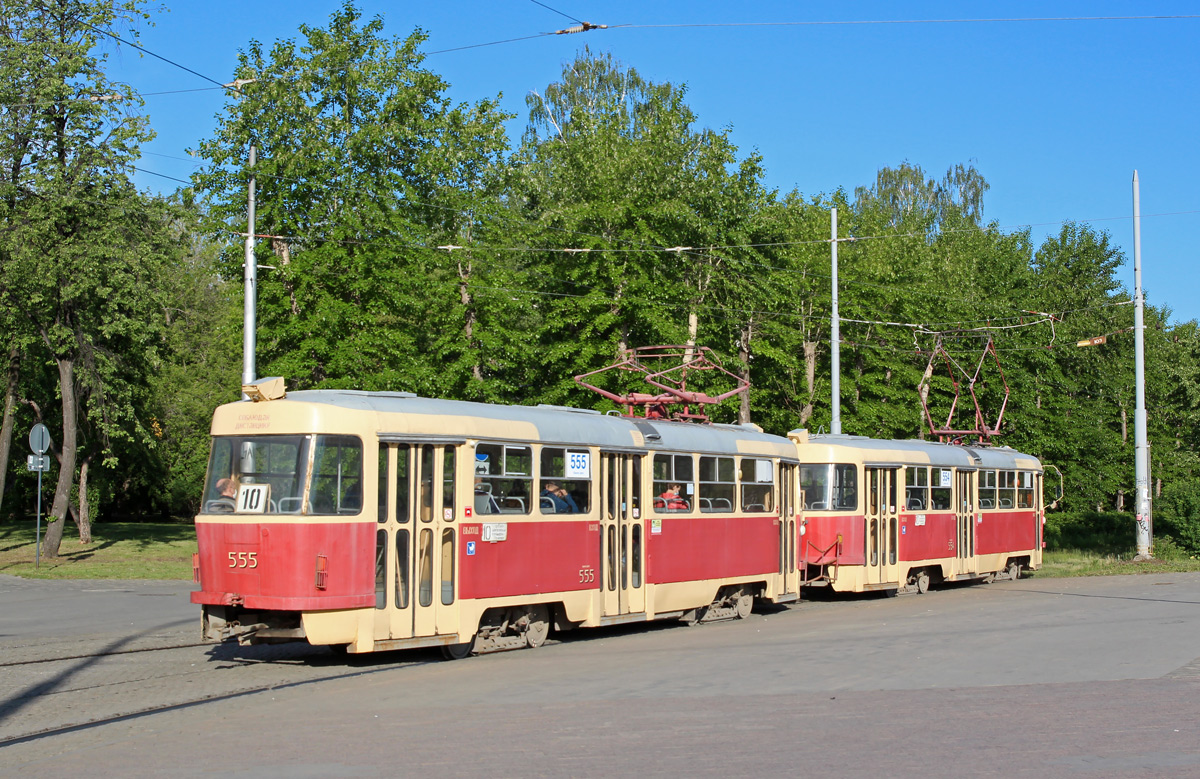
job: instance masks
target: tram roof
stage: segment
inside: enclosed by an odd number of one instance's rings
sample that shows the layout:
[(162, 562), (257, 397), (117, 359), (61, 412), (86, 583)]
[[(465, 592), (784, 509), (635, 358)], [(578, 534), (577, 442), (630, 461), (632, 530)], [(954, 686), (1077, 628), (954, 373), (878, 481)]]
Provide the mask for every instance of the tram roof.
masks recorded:
[[(785, 438), (765, 433), (751, 426), (681, 422), (635, 418), (561, 406), (521, 406), (426, 398), (407, 393), (346, 390), (301, 390), (287, 393), (286, 398), (267, 403), (311, 403), (380, 414), (378, 433), (383, 434), (414, 435), (436, 433), (476, 438), (523, 440), (529, 436), (515, 434), (523, 426), (536, 430), (536, 441), (620, 448), (643, 447), (668, 451), (724, 452), (762, 453), (795, 458), (795, 446)], [(433, 420), (454, 417), (452, 427)]]
[[(973, 447), (955, 444), (915, 440), (888, 440), (848, 435), (819, 434), (807, 436), (810, 445), (846, 448), (863, 452), (861, 459), (870, 462), (886, 463), (890, 461), (917, 462), (965, 468), (1004, 469), (1024, 468), (1041, 471), (1042, 467), (1037, 458), (1008, 447)], [(798, 435), (804, 431), (793, 431), (792, 435)]]

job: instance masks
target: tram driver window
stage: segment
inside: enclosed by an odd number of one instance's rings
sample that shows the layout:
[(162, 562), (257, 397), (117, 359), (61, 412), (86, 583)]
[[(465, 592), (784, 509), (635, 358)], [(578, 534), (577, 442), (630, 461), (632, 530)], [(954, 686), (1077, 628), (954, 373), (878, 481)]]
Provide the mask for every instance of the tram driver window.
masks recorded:
[(772, 461), (758, 458), (742, 458), (739, 473), (741, 485), (741, 510), (745, 512), (768, 512), (772, 510), (772, 498), (774, 487), (774, 470)]
[(1031, 472), (1017, 472), (1017, 508), (1033, 508), (1034, 488), (1034, 474)]
[(728, 513), (733, 511), (735, 490), (735, 475), (734, 458), (705, 456), (700, 458), (698, 503), (700, 512), (710, 513), (715, 512)]
[(308, 512), (315, 515), (348, 514), (359, 514), (362, 508), (362, 498), (363, 462), (361, 441), (356, 437), (346, 436), (320, 435), (316, 438)]
[(925, 467), (906, 467), (906, 473), (905, 502), (903, 510), (912, 511), (925, 511), (929, 505), (929, 469)]
[(858, 508), (857, 467), (851, 464), (807, 464), (800, 466), (801, 487), (804, 492), (805, 509), (813, 511), (854, 511)]
[(474, 509), (476, 514), (529, 514), (531, 510), (533, 459), (531, 447), (497, 443), (480, 443), (476, 446), (474, 461)]
[(655, 454), (653, 464), (653, 505), (656, 513), (673, 512), (683, 512), (692, 510), (695, 495), (694, 468), (692, 456), (677, 454)]
[(267, 505), (263, 513), (301, 514), (301, 497), (307, 472), (308, 454), (312, 436), (287, 436), (225, 436), (214, 438), (209, 461), (203, 509), (204, 513), (234, 513), (238, 488), (243, 484), (269, 484)]
[(541, 514), (588, 513), (591, 507), (591, 451), (584, 449), (571, 449), (556, 447), (543, 447), (540, 454), (540, 472), (539, 491), (536, 495)]

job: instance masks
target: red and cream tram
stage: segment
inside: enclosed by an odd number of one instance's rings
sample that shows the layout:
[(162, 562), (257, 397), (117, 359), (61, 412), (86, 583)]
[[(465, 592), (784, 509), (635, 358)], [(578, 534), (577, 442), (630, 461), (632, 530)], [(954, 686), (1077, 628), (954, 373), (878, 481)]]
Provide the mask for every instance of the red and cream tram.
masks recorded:
[(214, 640), (236, 636), (245, 643), (296, 640), (361, 652), (440, 645), (449, 656), (542, 644), (552, 624), (562, 629), (668, 618), (698, 620), (747, 616), (755, 597), (778, 603), (798, 598), (797, 445), (753, 427), (664, 421), (557, 407), (515, 407), (422, 398), (407, 394), (327, 390), (284, 393), (281, 379), (257, 384), (250, 400), (221, 406), (214, 415), (205, 499), (196, 521), (199, 550), (195, 564), (205, 637)]
[(803, 430), (788, 434), (797, 444), (804, 504), (799, 556), (806, 584), (828, 586), (838, 591), (905, 590), (925, 591), (932, 582), (986, 579), (1002, 573), (1015, 580), (1023, 569), (1037, 569), (1041, 566), (1044, 511), (1042, 500), (1043, 467), (1037, 459), (1006, 447), (976, 447), (918, 441), (879, 440), (845, 435), (809, 435)]

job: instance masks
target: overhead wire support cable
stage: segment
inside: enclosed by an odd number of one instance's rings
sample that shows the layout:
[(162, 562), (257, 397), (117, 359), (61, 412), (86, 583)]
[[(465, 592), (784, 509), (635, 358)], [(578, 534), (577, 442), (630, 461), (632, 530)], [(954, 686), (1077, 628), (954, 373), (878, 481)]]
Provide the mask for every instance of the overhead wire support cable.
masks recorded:
[[(77, 19), (81, 25), (99, 33), (110, 37), (171, 65), (181, 69), (218, 86), (218, 87), (229, 88), (227, 85), (220, 82), (183, 65), (147, 49), (135, 43), (128, 41), (109, 31), (94, 26)], [(236, 87), (234, 91), (240, 92)]]

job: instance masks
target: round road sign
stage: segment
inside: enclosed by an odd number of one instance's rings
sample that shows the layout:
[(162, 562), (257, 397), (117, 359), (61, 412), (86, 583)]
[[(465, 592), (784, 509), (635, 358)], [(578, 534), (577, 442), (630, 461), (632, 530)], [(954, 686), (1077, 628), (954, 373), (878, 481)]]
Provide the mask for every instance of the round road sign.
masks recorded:
[(31, 448), (35, 454), (42, 455), (47, 451), (50, 445), (50, 435), (45, 425), (40, 423), (34, 425), (30, 433), (29, 440)]

